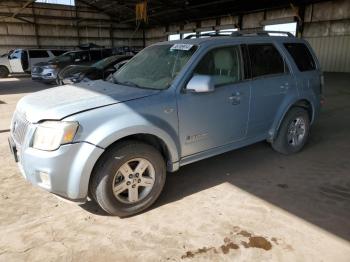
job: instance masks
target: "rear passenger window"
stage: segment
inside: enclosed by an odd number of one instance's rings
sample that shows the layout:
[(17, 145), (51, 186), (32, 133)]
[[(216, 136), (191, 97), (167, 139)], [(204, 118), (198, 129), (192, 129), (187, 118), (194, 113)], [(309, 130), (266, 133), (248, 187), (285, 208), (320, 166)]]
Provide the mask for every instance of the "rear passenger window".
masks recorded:
[(257, 77), (266, 75), (281, 74), (285, 73), (285, 66), (284, 61), (282, 57), (276, 48), (271, 44), (256, 44), (252, 45), (248, 45), (249, 52), (251, 63), (252, 77)]
[(29, 50), (29, 57), (32, 58), (45, 58), (49, 57), (48, 53), (46, 52), (48, 51), (42, 50)]
[(205, 75), (213, 76), (215, 85), (222, 85), (236, 82), (242, 80), (241, 55), (239, 46), (233, 46), (231, 47), (227, 47), (219, 48), (209, 51), (202, 59), (199, 63), (194, 71), (194, 74)]
[(309, 50), (305, 45), (306, 44), (298, 43), (285, 43), (284, 45), (294, 60), (294, 61), (298, 68), (301, 72), (306, 71), (314, 70), (316, 69), (316, 65), (314, 60)]

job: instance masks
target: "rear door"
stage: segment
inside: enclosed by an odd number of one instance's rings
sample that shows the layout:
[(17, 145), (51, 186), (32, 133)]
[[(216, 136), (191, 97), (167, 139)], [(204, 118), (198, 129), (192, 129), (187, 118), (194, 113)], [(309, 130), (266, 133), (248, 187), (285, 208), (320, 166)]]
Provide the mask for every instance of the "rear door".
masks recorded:
[(248, 48), (251, 64), (252, 83), (251, 81), (252, 89), (251, 108), (249, 120), (249, 136), (253, 137), (267, 134), (286, 95), (290, 92), (296, 92), (296, 87), (294, 78), (290, 73), (288, 65), (275, 44), (271, 43), (260, 43), (258, 44), (248, 44)]
[(311, 53), (308, 47), (303, 43), (284, 43), (284, 45), (295, 64), (297, 68), (295, 71), (296, 77), (298, 82), (298, 86), (301, 87), (301, 92), (306, 91), (310, 88), (312, 88), (315, 90), (316, 94), (320, 94), (322, 92), (321, 87), (321, 71), (317, 69), (318, 66), (315, 59)]

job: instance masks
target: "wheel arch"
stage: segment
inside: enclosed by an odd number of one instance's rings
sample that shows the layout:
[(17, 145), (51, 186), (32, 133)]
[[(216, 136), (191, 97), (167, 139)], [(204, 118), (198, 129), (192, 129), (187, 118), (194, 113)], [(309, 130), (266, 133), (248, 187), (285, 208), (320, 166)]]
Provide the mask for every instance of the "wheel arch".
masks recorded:
[[(177, 164), (172, 162), (173, 160), (169, 146), (165, 142), (165, 141), (158, 136), (148, 133), (137, 133), (129, 135), (120, 138), (111, 143), (106, 147), (104, 148), (104, 152), (99, 156), (93, 165), (92, 170), (94, 169), (97, 164), (107, 151), (111, 148), (121, 143), (128, 141), (136, 141), (145, 143), (154, 147), (159, 151), (165, 160), (166, 164), (167, 171), (172, 172), (176, 171), (178, 168)], [(87, 193), (91, 184), (92, 178), (92, 172), (91, 170), (87, 183), (85, 192)]]
[(277, 134), (282, 122), (285, 117), (285, 115), (289, 112), (291, 108), (295, 107), (299, 107), (305, 109), (308, 113), (310, 119), (310, 123), (312, 123), (315, 117), (315, 109), (312, 103), (309, 99), (305, 98), (300, 98), (300, 99), (293, 101), (289, 103), (285, 110), (277, 117), (270, 130), (269, 131), (268, 141), (271, 142), (274, 140)]
[(141, 142), (148, 144), (156, 148), (161, 154), (168, 165), (169, 165), (169, 162), (172, 162), (172, 158), (169, 147), (168, 146), (164, 141), (164, 140), (157, 136), (153, 134), (147, 133), (135, 133), (137, 134), (128, 135), (121, 138), (115, 141), (106, 147), (105, 150), (107, 150), (112, 147), (113, 147), (122, 142), (130, 140)]
[(90, 141), (94, 144), (98, 145), (104, 149), (105, 151), (119, 143), (129, 140), (139, 141), (154, 146), (162, 155), (166, 163), (168, 172), (173, 172), (178, 169), (179, 153), (179, 146), (176, 140), (173, 139), (173, 136), (157, 128), (154, 128), (142, 126), (133, 126), (131, 127), (127, 127), (118, 131), (119, 132), (113, 132), (103, 139), (98, 141)]

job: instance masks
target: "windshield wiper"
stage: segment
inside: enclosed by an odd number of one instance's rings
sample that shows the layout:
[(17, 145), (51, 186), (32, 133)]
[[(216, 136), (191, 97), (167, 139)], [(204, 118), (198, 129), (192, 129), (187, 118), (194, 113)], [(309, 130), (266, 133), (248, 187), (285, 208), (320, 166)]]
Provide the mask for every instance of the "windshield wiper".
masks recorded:
[(122, 84), (134, 87), (142, 88), (142, 87), (135, 83), (131, 81), (127, 81), (120, 83)]
[(116, 84), (125, 85), (133, 87), (142, 88), (142, 87), (135, 83), (131, 81), (119, 82), (121, 81), (118, 81), (113, 75), (112, 79), (113, 77), (113, 82)]

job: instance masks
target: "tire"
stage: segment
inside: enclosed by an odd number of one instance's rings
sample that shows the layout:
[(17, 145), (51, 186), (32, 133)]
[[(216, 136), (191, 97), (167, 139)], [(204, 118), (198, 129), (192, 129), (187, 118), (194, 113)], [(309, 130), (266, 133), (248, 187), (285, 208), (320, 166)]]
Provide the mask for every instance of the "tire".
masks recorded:
[(274, 150), (278, 152), (286, 155), (299, 152), (304, 146), (308, 139), (310, 130), (310, 121), (308, 112), (304, 109), (300, 107), (292, 107), (288, 112), (284, 118), (278, 132), (276, 139), (272, 142), (272, 146)]
[(57, 76), (55, 83), (56, 81), (55, 85), (56, 84), (60, 86), (60, 85), (64, 85), (63, 80), (62, 80)]
[[(94, 167), (90, 184), (90, 194), (102, 209), (111, 215), (115, 215), (121, 217), (125, 217), (133, 215), (146, 209), (156, 201), (160, 194), (164, 186), (166, 178), (166, 171), (165, 162), (159, 151), (150, 145), (136, 141), (126, 141), (117, 144), (105, 152)], [(136, 168), (141, 161), (147, 167), (143, 173), (138, 174), (137, 170), (142, 170)], [(152, 180), (153, 182), (152, 186), (142, 186), (143, 183), (148, 183)], [(123, 188), (126, 187), (125, 191), (120, 190), (117, 193), (112, 192), (119, 188)], [(131, 193), (137, 191), (138, 199)]]
[(9, 74), (9, 71), (7, 67), (5, 66), (0, 66), (0, 78), (7, 78)]

